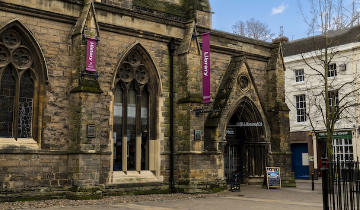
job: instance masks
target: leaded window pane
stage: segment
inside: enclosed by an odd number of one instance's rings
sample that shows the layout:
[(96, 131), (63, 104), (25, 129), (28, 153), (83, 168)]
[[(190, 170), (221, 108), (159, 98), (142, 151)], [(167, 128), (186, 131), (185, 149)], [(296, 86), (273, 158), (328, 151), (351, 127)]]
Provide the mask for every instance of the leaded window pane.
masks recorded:
[(122, 104), (123, 98), (123, 93), (118, 84), (117, 86), (114, 95), (114, 125), (113, 130), (114, 130), (113, 134), (114, 142), (114, 153), (113, 157), (114, 161), (113, 168), (114, 171), (121, 171), (122, 169), (122, 136), (123, 106), (123, 102)]
[(31, 128), (32, 120), (33, 106), (34, 84), (29, 71), (26, 71), (22, 76), (20, 84), (20, 92), (19, 103), (18, 108), (19, 106), (18, 129), (18, 137), (21, 138), (30, 138), (31, 136)]
[(9, 67), (4, 70), (1, 80), (0, 95), (0, 110), (2, 110), (0, 113), (0, 137), (4, 137), (8, 138), (13, 136), (12, 133), (13, 120), (14, 100), (16, 89), (16, 80), (14, 76), (14, 74), (10, 68), (11, 67)]
[(127, 147), (128, 145), (127, 151), (128, 155), (126, 156), (128, 157), (127, 164), (127, 169), (130, 170), (136, 170), (136, 93), (134, 87), (132, 86), (128, 92), (127, 114), (127, 143), (128, 141)]
[[(154, 81), (150, 81), (150, 73), (147, 68), (143, 59), (143, 56), (147, 53), (143, 53), (141, 48), (136, 47), (133, 51), (128, 54), (121, 65), (116, 76), (118, 80), (117, 85), (123, 87), (122, 109), (124, 114), (121, 121), (123, 124), (118, 132), (114, 127), (114, 133), (122, 132), (123, 142), (126, 138), (127, 145), (122, 147), (122, 158), (123, 170), (149, 170), (149, 145), (150, 133), (152, 136), (155, 132), (152, 124), (150, 127), (149, 119), (153, 111), (155, 111), (153, 106), (150, 112), (150, 95), (148, 87), (153, 85)], [(119, 97), (115, 97), (114, 109), (119, 109), (117, 106)], [(117, 126), (115, 120), (118, 115), (116, 110), (114, 110), (114, 126)]]
[(149, 154), (149, 95), (148, 93), (145, 89), (142, 93), (141, 98), (141, 130), (142, 134), (141, 151), (142, 149), (141, 156), (141, 169), (144, 170), (148, 170), (149, 168), (148, 164)]
[(31, 138), (38, 135), (31, 132), (38, 130), (32, 126), (37, 124), (33, 122), (33, 115), (36, 114), (36, 103), (34, 99), (37, 94), (35, 88), (39, 81), (35, 81), (35, 78), (40, 78), (38, 74), (41, 69), (39, 65), (39, 58), (33, 51), (33, 45), (28, 45), (33, 41), (26, 38), (19, 29), (15, 26), (3, 31), (0, 35), (2, 43), (0, 43), (0, 94), (0, 137), (13, 138)]

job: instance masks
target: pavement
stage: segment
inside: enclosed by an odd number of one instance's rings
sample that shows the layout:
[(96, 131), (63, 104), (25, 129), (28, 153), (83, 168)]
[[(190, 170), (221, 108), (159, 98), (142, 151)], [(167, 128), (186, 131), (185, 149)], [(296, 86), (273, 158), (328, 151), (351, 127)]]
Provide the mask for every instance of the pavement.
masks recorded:
[(284, 210), (321, 210), (322, 208), (321, 182), (316, 180), (314, 192), (311, 189), (311, 181), (305, 180), (297, 180), (297, 188), (265, 189), (260, 186), (248, 185), (241, 185), (241, 192), (230, 192), (228, 191), (214, 194), (210, 194), (202, 198), (191, 198), (183, 200), (164, 200), (129, 203), (105, 203), (98, 205), (73, 206), (69, 207), (63, 206), (58, 206), (46, 208), (41, 208), (44, 210), (97, 210), (105, 209), (110, 210), (190, 210), (230, 210), (234, 209), (255, 210), (265, 210), (269, 209)]

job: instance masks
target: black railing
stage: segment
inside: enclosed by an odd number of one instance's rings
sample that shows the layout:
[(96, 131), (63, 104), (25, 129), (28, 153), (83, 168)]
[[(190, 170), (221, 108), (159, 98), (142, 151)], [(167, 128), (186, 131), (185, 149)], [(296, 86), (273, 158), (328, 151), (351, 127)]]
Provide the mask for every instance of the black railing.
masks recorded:
[(322, 159), (322, 174), (323, 210), (360, 210), (360, 174), (359, 161), (327, 161), (326, 159)]

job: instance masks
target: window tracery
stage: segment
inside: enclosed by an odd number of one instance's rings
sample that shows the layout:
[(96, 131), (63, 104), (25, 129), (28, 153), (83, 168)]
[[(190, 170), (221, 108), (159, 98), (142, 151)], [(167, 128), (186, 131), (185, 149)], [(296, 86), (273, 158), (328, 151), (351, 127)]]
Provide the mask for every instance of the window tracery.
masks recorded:
[(16, 27), (7, 27), (9, 28), (0, 30), (0, 138), (33, 138), (33, 128), (34, 100), (37, 78), (36, 73), (37, 75), (36, 55), (31, 50), (31, 44), (24, 37), (22, 31)]
[(114, 164), (113, 171), (127, 171), (134, 170), (138, 171), (145, 170), (149, 170), (149, 155), (150, 151), (149, 146), (150, 134), (154, 132), (154, 127), (149, 127), (150, 115), (155, 115), (155, 106), (150, 104), (155, 102), (154, 86), (156, 86), (155, 78), (151, 78), (151, 70), (146, 62), (146, 58), (141, 51), (135, 47), (126, 57), (121, 64), (117, 72), (116, 77), (114, 95)]

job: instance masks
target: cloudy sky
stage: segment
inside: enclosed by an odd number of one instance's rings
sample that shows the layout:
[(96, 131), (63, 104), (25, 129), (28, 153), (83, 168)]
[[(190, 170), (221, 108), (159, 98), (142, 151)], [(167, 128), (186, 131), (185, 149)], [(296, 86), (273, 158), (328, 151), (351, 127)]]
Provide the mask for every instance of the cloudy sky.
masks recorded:
[(280, 31), (280, 27), (283, 26), (285, 36), (292, 40), (306, 37), (307, 27), (301, 14), (300, 11), (298, 2), (300, 1), (304, 10), (306, 9), (308, 0), (210, 0), (211, 6), (214, 13), (213, 18), (213, 28), (224, 31), (232, 32), (232, 26), (239, 20), (245, 21), (253, 18), (267, 24), (274, 34), (278, 35)]
[(285, 1), (277, 0), (210, 0), (211, 6), (214, 13), (213, 18), (213, 28), (229, 32), (232, 32), (232, 26), (239, 20), (245, 21), (253, 18), (267, 24), (274, 34), (278, 35), (280, 31), (280, 27), (283, 26), (285, 36), (287, 36), (290, 40), (302, 38), (306, 36), (306, 30), (307, 28), (300, 13), (297, 0), (283, 0)]

